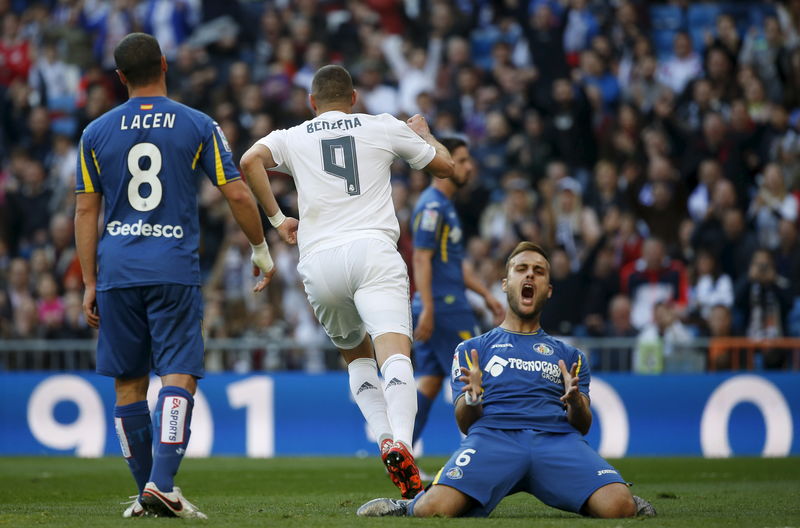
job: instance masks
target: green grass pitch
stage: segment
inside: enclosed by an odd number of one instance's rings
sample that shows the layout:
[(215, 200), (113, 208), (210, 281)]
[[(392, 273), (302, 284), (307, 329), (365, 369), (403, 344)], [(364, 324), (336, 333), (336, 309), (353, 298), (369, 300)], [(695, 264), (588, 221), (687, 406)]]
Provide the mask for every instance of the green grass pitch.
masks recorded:
[[(188, 524), (210, 526), (249, 527), (289, 526), (304, 527), (430, 526), (577, 527), (587, 526), (688, 527), (725, 527), (800, 528), (800, 458), (778, 459), (745, 458), (717, 460), (686, 458), (635, 458), (613, 461), (625, 478), (635, 483), (633, 492), (651, 500), (660, 516), (653, 519), (593, 520), (548, 508), (530, 496), (521, 493), (504, 500), (489, 519), (413, 519), (401, 518), (361, 519), (354, 516), (355, 508), (372, 497), (397, 495), (377, 457), (367, 459), (345, 458), (282, 458), (259, 460), (235, 458), (185, 459), (177, 481), (189, 499), (209, 516), (209, 521), (187, 521), (168, 519), (122, 519), (120, 501), (132, 493), (132, 480), (122, 459), (39, 458), (0, 458), (0, 527), (47, 526), (90, 528), (143, 524), (147, 526)], [(421, 466), (431, 471), (444, 462), (442, 458), (425, 458)]]

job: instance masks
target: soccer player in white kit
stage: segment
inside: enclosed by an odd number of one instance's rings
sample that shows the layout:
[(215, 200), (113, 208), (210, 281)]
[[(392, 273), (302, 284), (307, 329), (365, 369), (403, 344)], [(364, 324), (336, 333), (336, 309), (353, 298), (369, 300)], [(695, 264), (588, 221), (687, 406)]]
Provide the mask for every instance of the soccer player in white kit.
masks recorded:
[[(452, 178), (454, 164), (448, 151), (433, 137), (423, 117), (417, 114), (405, 123), (386, 113), (375, 116), (351, 112), (357, 98), (349, 73), (340, 66), (328, 65), (315, 72), (309, 101), (317, 117), (292, 128), (273, 131), (250, 148), (241, 159), (241, 167), (254, 194), (285, 241), (298, 244), (300, 255), (298, 269), (314, 313), (347, 363), (351, 392), (379, 445), (384, 463), (404, 498), (414, 497), (423, 487), (411, 451), (413, 428), (417, 409), (416, 390), (410, 354), (412, 329), (407, 268), (396, 248), (399, 226), (391, 198), (390, 165), (398, 157), (438, 178)], [(292, 174), (298, 193), (299, 221), (284, 217), (270, 188), (266, 168)], [(378, 366), (384, 381), (379, 381)]]

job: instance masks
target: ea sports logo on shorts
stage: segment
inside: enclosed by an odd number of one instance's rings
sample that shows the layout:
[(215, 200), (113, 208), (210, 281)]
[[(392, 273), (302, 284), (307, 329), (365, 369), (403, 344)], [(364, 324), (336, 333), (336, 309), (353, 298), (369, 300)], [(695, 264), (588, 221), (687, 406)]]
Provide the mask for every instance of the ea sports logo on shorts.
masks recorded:
[(503, 371), (505, 366), (507, 366), (509, 362), (507, 360), (500, 357), (495, 354), (486, 365), (484, 370), (490, 374), (494, 377), (498, 377)]

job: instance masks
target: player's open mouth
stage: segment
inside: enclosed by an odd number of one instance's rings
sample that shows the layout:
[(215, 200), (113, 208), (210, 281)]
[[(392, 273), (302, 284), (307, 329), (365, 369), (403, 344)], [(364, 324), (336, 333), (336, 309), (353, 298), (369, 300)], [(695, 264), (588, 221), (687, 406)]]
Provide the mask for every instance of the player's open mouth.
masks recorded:
[(535, 292), (533, 284), (529, 283), (523, 283), (521, 293), (521, 298), (522, 304), (529, 305), (533, 304), (533, 300)]

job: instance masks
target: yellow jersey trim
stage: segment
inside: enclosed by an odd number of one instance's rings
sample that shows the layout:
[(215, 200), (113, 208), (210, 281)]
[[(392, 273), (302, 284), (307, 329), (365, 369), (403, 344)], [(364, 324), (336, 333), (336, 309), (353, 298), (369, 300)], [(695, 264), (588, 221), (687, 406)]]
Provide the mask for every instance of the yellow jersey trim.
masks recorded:
[(215, 164), (215, 168), (216, 180), (218, 185), (225, 185), (226, 181), (221, 158), (216, 138), (216, 135), (212, 135), (214, 143)]
[(86, 162), (85, 157), (83, 146), (83, 142), (81, 141), (79, 146), (80, 150), (80, 155), (81, 169), (82, 179), (84, 187), (83, 192), (87, 193), (91, 193), (95, 192), (94, 188), (88, 169)]
[(448, 262), (447, 243), (449, 235), (450, 227), (449, 225), (445, 224), (441, 238), (441, 247), (440, 245), (442, 262)]
[(471, 370), (473, 367), (469, 354), (469, 351), (465, 350), (464, 352), (465, 354), (465, 358), (468, 368)]
[(582, 365), (582, 358), (580, 353), (578, 356), (578, 358), (576, 372), (576, 374), (574, 375), (578, 376), (580, 372)]
[(433, 481), (432, 480), (432, 485), (437, 485), (444, 468), (443, 466), (437, 473)]
[(199, 145), (197, 150), (193, 159), (192, 165), (191, 166), (192, 170), (195, 170), (198, 161), (202, 150), (203, 145), (202, 142)]
[(98, 175), (100, 175), (101, 171), (96, 155), (94, 149), (91, 149), (91, 153), (94, 164)]

